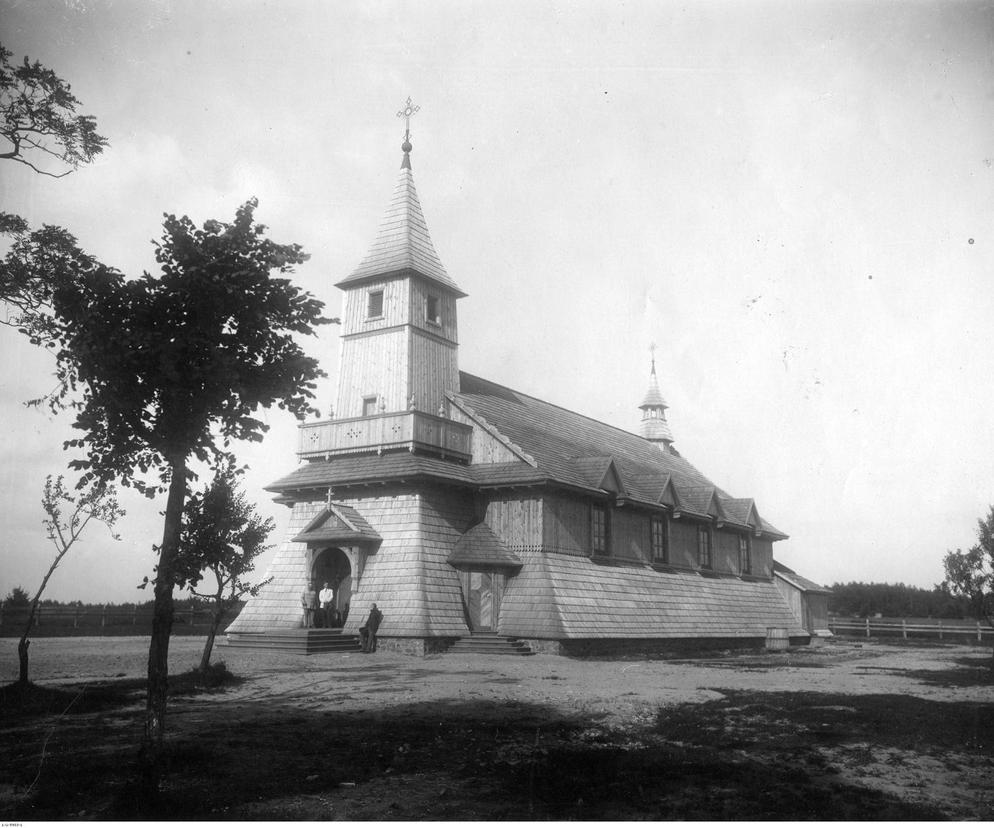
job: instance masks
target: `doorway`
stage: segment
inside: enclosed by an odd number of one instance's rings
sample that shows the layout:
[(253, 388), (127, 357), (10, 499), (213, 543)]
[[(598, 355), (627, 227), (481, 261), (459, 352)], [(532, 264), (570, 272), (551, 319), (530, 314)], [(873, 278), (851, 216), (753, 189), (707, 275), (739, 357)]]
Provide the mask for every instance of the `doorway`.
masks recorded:
[(460, 577), (465, 613), (471, 632), (491, 632), (498, 630), (500, 600), (503, 584), (503, 574), (486, 571), (460, 571)]
[(326, 582), (334, 591), (333, 612), (331, 618), (325, 618), (321, 612), (317, 613), (318, 626), (339, 627), (343, 626), (348, 615), (352, 591), (352, 576), (350, 560), (344, 551), (338, 548), (328, 548), (319, 552), (315, 557), (311, 573), (315, 588), (318, 593)]

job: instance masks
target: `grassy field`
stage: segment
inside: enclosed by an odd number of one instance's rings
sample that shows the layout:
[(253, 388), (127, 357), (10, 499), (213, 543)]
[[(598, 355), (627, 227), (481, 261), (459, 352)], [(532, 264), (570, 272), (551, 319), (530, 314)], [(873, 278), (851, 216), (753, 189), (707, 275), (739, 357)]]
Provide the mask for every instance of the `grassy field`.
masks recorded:
[[(229, 650), (218, 653), (237, 678), (221, 687), (199, 688), (185, 680), (174, 682), (168, 725), (168, 766), (158, 818), (215, 820), (694, 819), (918, 820), (994, 818), (994, 715), (989, 650), (963, 646), (842, 642), (781, 653), (741, 653), (677, 660), (530, 658), (441, 655), (419, 659), (384, 653), (304, 657)], [(143, 711), (142, 676), (147, 639), (50, 639), (37, 643), (36, 690), (25, 698), (4, 689), (0, 722), (0, 817), (6, 820), (117, 819), (135, 816), (133, 775)], [(171, 648), (171, 670), (179, 674), (196, 664), (200, 642), (182, 638)], [(0, 674), (16, 676), (16, 654), (9, 642), (0, 642)]]

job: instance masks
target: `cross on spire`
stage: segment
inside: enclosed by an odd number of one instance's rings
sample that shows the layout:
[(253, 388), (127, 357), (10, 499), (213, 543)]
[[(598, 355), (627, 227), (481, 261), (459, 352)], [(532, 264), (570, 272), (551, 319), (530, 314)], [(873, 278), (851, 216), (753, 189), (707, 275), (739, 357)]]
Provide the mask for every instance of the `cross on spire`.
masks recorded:
[[(408, 97), (405, 107), (401, 110), (397, 112), (397, 117), (405, 117), (405, 143), (409, 143), (409, 134), (410, 120), (411, 116), (420, 110), (420, 106), (412, 103), (411, 97)], [(405, 152), (409, 152), (411, 150), (405, 150)]]

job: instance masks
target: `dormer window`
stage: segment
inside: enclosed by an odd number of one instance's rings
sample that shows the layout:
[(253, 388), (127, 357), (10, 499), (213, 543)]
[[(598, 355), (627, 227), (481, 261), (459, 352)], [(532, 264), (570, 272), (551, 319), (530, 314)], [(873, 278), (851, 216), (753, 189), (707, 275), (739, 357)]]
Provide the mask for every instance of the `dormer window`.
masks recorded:
[(659, 563), (669, 563), (668, 525), (665, 517), (653, 517), (651, 520), (651, 544), (653, 561)]
[(426, 321), (431, 324), (440, 325), (440, 305), (438, 297), (430, 295), (426, 297)]
[(384, 296), (383, 290), (377, 290), (368, 292), (367, 319), (379, 318), (383, 316)]
[(700, 569), (710, 570), (713, 568), (711, 544), (711, 530), (709, 526), (703, 525), (698, 525), (698, 560)]
[(609, 554), (609, 541), (608, 510), (603, 506), (595, 504), (591, 506), (591, 551), (594, 556), (605, 556)]
[(739, 561), (741, 574), (751, 574), (752, 567), (751, 554), (751, 544), (748, 535), (739, 535)]

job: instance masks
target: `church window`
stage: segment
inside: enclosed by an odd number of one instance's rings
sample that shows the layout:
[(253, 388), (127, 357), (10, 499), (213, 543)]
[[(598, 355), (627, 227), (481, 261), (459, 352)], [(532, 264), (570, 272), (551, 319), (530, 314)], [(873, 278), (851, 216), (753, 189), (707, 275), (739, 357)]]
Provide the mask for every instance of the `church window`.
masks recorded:
[(668, 527), (665, 517), (653, 517), (651, 520), (651, 541), (652, 557), (655, 562), (664, 563), (668, 563), (669, 558)]
[(383, 290), (377, 290), (375, 291), (370, 291), (368, 295), (368, 299), (367, 318), (378, 318), (383, 316), (384, 295)]
[(739, 561), (741, 574), (751, 574), (752, 567), (751, 563), (751, 546), (749, 537), (745, 535), (739, 535)]
[(609, 555), (608, 534), (608, 514), (606, 508), (597, 504), (591, 506), (591, 547), (593, 555)]
[(704, 525), (698, 525), (698, 558), (700, 569), (712, 569), (711, 531), (709, 526)]
[(439, 301), (438, 297), (430, 295), (426, 297), (426, 319), (429, 323), (438, 325), (440, 322), (440, 316)]
[(362, 403), (362, 416), (366, 417), (376, 415), (377, 396), (370, 396), (368, 397), (364, 397)]

